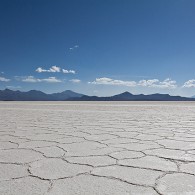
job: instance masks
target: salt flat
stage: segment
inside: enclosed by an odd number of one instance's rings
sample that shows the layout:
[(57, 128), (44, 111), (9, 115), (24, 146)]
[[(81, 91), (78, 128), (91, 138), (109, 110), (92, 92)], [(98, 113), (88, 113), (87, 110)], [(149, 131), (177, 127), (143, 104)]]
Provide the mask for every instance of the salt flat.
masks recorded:
[(195, 103), (189, 102), (0, 102), (0, 195), (120, 195), (132, 195), (136, 194), (140, 195), (144, 194), (151, 195), (160, 194), (183, 195), (195, 195)]

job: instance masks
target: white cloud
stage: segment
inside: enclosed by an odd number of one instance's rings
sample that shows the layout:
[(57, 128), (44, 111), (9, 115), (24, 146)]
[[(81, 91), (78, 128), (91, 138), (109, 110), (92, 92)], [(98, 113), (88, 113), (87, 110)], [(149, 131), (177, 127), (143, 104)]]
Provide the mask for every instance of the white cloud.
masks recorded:
[(33, 76), (27, 76), (27, 77), (22, 79), (23, 82), (27, 82), (34, 83), (41, 82), (56, 83), (63, 82), (55, 77), (50, 77), (43, 79), (36, 78)]
[(191, 80), (186, 81), (182, 87), (188, 88), (195, 87), (195, 79), (191, 79)]
[(29, 82), (33, 83), (40, 82), (40, 79), (38, 79), (33, 76), (29, 76), (21, 80), (24, 82)]
[(92, 82), (87, 82), (91, 84), (106, 85), (112, 85), (123, 86), (127, 86), (132, 87), (136, 86), (136, 82), (134, 81), (128, 81), (116, 80), (109, 78), (104, 77), (100, 78), (96, 78), (96, 80)]
[(69, 48), (69, 50), (72, 50), (80, 48), (79, 47), (79, 45), (74, 45), (74, 46)]
[(130, 81), (116, 80), (109, 78), (103, 77), (101, 78), (96, 78), (96, 80), (92, 82), (88, 82), (89, 84), (106, 85), (111, 85), (122, 86), (133, 87), (137, 86), (148, 87), (163, 88), (167, 88), (172, 89), (177, 87), (176, 83), (177, 82), (168, 78), (163, 81), (159, 81), (158, 79), (145, 80), (141, 80), (137, 82), (135, 81)]
[(61, 68), (56, 66), (53, 66), (49, 69), (44, 69), (41, 67), (37, 68), (36, 71), (36, 72), (40, 73), (45, 72), (54, 72), (52, 73), (56, 72), (60, 72), (61, 70)]
[(56, 83), (63, 82), (61, 80), (56, 78), (57, 77), (48, 77), (50, 78), (42, 79), (43, 82)]
[(37, 68), (36, 71), (36, 72), (40, 73), (45, 72), (52, 72), (53, 73), (58, 72), (62, 72), (66, 74), (76, 74), (76, 71), (75, 70), (71, 70), (61, 69), (62, 68), (55, 66), (53, 66), (49, 69), (44, 69), (41, 67)]
[(137, 84), (137, 85), (145, 87), (149, 87), (160, 88), (167, 88), (172, 89), (177, 87), (176, 83), (177, 82), (168, 78), (163, 81), (159, 81), (158, 79), (144, 80), (140, 80)]
[(0, 77), (0, 81), (5, 82), (9, 82), (11, 80), (4, 77)]
[(70, 70), (62, 69), (62, 72), (66, 74), (75, 74), (77, 73), (73, 70)]
[(82, 81), (78, 79), (70, 79), (72, 80), (68, 80), (71, 81), (73, 83), (80, 83)]
[(154, 85), (156, 83), (160, 81), (157, 79), (153, 79), (151, 80), (140, 80), (138, 83), (138, 85), (143, 86), (145, 87)]
[(170, 80), (172, 79), (168, 78), (163, 81), (159, 83), (160, 88), (169, 88), (170, 89), (177, 88), (177, 82), (174, 80)]

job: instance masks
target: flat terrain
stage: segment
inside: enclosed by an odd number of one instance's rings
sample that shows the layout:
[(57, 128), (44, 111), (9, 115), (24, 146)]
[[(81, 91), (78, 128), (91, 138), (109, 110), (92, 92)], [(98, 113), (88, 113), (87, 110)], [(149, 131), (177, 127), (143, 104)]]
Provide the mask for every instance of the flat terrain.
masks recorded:
[(189, 102), (0, 102), (0, 195), (132, 195), (136, 194), (141, 195), (145, 194), (150, 195), (162, 194), (179, 195), (195, 195), (195, 103)]

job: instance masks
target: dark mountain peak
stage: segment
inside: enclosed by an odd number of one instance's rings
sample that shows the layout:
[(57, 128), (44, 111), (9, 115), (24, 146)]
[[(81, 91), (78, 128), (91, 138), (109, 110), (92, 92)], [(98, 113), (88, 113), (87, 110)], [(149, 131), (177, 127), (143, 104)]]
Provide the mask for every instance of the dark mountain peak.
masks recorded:
[(57, 100), (65, 100), (71, 98), (78, 97), (82, 97), (83, 95), (84, 94), (80, 94), (70, 90), (65, 90), (65, 91), (58, 93), (54, 93), (50, 95), (52, 96)]
[(5, 89), (0, 91), (0, 92), (4, 94), (11, 95), (17, 93), (17, 91), (11, 90), (7, 88)]
[(127, 91), (124, 92), (120, 94), (117, 95), (133, 95), (133, 94)]
[(6, 88), (3, 90), (1, 91), (10, 92), (14, 91), (7, 88)]
[(83, 96), (83, 94), (80, 94), (70, 90), (65, 90), (65, 91), (57, 93), (50, 94), (50, 95), (54, 100), (58, 101), (62, 101), (72, 98), (76, 98), (77, 97), (78, 98)]
[(112, 96), (114, 98), (126, 100), (124, 99), (128, 99), (134, 95), (130, 93), (131, 92), (126, 91), (124, 92), (123, 93)]
[(165, 94), (155, 93), (151, 95), (159, 95), (170, 96), (169, 94)]
[(62, 94), (77, 94), (77, 93), (71, 90), (66, 90), (62, 92), (60, 93)]
[(62, 92), (64, 93), (73, 92), (76, 93), (74, 91), (70, 90), (66, 90), (64, 91)]
[(156, 94), (146, 95), (148, 96), (161, 97), (170, 97), (170, 95), (169, 94), (165, 94), (155, 93)]
[(41, 92), (38, 90), (30, 90), (27, 92)]
[(42, 93), (46, 94), (44, 92), (37, 90), (31, 90), (27, 92), (28, 94), (28, 92), (31, 93)]

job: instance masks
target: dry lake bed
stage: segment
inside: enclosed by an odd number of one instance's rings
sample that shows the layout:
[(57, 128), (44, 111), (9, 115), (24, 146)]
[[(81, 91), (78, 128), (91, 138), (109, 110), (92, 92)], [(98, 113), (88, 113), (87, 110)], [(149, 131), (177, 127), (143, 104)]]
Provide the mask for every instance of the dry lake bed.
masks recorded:
[(0, 102), (0, 195), (141, 195), (145, 194), (150, 195), (165, 194), (176, 195), (195, 195), (195, 103), (189, 102)]

